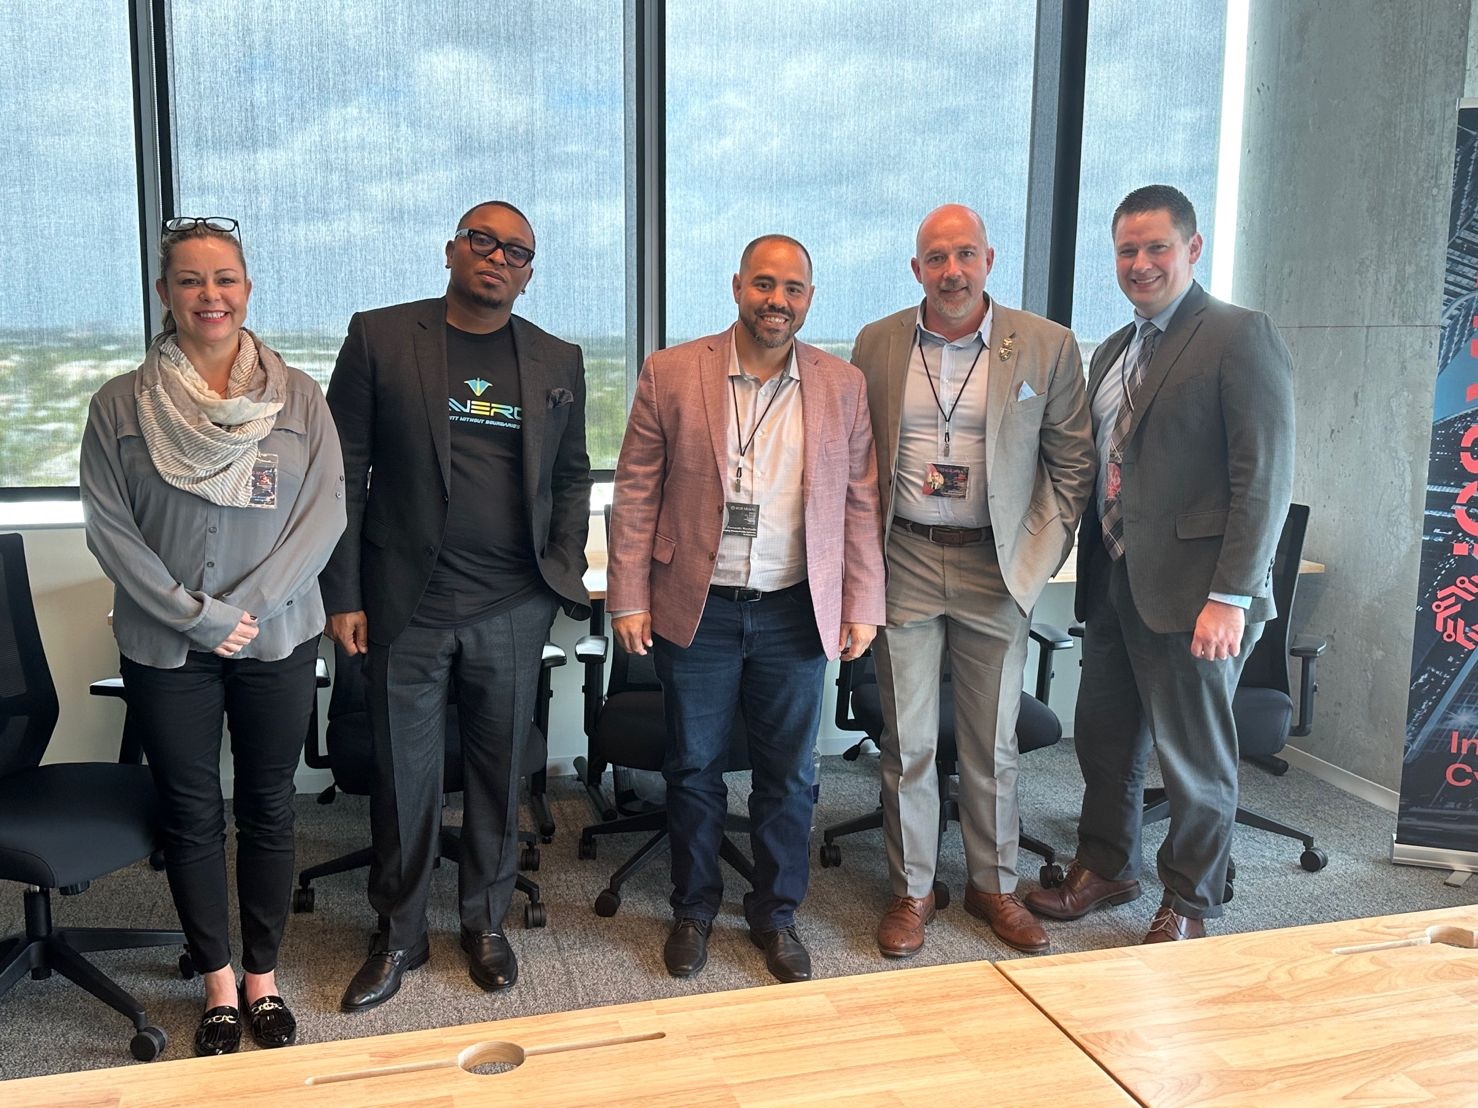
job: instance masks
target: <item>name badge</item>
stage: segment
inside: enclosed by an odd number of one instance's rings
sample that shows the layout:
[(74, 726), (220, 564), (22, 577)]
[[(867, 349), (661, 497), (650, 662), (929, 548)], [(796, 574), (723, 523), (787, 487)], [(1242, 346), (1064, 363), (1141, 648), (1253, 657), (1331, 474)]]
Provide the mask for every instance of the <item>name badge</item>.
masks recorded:
[(278, 456), (274, 454), (259, 453), (252, 471), (249, 503), (251, 507), (264, 508), (275, 508), (277, 501), (278, 475)]
[(729, 501), (725, 503), (726, 513), (724, 534), (755, 538), (758, 532), (759, 504)]
[(968, 494), (969, 470), (968, 466), (937, 462), (926, 466), (922, 489), (922, 495), (949, 498), (966, 498)]

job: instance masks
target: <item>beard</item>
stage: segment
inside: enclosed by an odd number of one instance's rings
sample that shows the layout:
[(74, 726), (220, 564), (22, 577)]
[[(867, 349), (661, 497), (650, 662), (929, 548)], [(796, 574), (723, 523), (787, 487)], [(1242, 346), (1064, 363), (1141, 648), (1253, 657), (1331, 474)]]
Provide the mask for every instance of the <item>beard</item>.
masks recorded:
[(790, 324), (777, 335), (760, 322), (758, 312), (754, 315), (741, 315), (741, 323), (756, 344), (767, 349), (780, 349), (792, 340), (797, 330), (794, 325), (794, 314), (784, 313)]

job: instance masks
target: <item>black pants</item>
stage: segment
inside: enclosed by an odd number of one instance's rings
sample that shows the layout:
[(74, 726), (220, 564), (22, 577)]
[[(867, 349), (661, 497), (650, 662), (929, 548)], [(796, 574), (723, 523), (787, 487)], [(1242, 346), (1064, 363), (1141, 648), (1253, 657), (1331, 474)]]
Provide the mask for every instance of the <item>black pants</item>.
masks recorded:
[(392, 950), (416, 946), (426, 934), (429, 886), (438, 851), (448, 695), (455, 688), (463, 768), (463, 817), (458, 883), (461, 926), (473, 932), (501, 929), (516, 885), (518, 789), (522, 756), (533, 720), (543, 647), (559, 603), (551, 593), (541, 593), (515, 607), (459, 629), (407, 627), (390, 646), (372, 645), (369, 654), (370, 704), (375, 761), (370, 817), (375, 856), (370, 870), (369, 899), (376, 912), (389, 921), (388, 944)]
[(225, 847), (225, 817), (219, 772), (222, 717), (228, 722), (234, 770), (234, 812), (237, 831), (237, 885), (244, 970), (264, 974), (274, 969), (289, 907), (294, 867), (293, 834), (294, 773), (301, 753), (315, 692), (316, 635), (282, 660), (230, 659), (192, 651), (182, 667), (164, 670), (123, 659), (121, 665), (131, 724), (136, 727), (160, 796), (162, 837), (169, 885), (197, 970), (210, 973), (231, 963)]

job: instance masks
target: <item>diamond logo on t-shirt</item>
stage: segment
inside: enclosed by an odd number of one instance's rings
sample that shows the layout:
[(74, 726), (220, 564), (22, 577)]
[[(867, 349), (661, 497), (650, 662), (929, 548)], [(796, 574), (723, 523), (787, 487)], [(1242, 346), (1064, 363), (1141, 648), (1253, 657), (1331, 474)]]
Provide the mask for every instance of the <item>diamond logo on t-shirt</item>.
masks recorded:
[(479, 377), (464, 382), (474, 393), (475, 396), (480, 397), (485, 390), (491, 387), (491, 383), (484, 380)]

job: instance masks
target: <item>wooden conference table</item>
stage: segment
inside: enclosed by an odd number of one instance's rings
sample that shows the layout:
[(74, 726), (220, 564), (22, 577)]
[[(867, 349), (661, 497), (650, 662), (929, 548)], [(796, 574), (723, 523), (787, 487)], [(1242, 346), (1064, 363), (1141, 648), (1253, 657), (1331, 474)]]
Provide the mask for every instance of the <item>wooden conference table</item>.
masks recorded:
[[(1478, 906), (1166, 944), (1008, 961), (919, 968), (545, 1015), (452, 1028), (30, 1079), (0, 1085), (0, 1101), (31, 1106), (248, 1104), (466, 1105), (498, 1102), (547, 1105), (1000, 1104), (1088, 1105), (1461, 1104), (1478, 1102), (1478, 932)], [(1341, 952), (1347, 947), (1428, 937), (1430, 927), (1439, 941), (1374, 951)], [(483, 1061), (524, 1062), (502, 1074), (471, 1073), (456, 1065), (460, 1053), (469, 1067)]]

